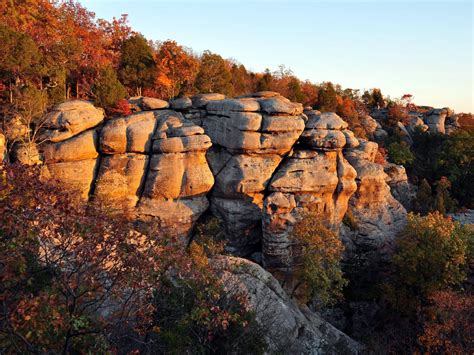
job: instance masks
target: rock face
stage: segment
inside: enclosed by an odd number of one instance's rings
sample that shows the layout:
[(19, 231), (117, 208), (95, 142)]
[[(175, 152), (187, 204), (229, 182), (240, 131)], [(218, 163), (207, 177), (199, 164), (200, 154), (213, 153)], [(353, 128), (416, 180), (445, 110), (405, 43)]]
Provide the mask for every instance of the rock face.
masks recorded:
[[(103, 112), (93, 107), (90, 103), (71, 101), (57, 106), (48, 116), (48, 129), (43, 133), (48, 142), (38, 147), (43, 164), (43, 177), (54, 179), (65, 186), (78, 190), (85, 199), (91, 198), (98, 199), (116, 209), (135, 215), (138, 219), (151, 220), (159, 225), (164, 233), (186, 234), (200, 215), (207, 209), (209, 204), (206, 195), (215, 182), (206, 160), (206, 151), (211, 145), (210, 138), (205, 135), (202, 128), (185, 119), (182, 114), (171, 110), (155, 110), (154, 107), (167, 107), (159, 99), (139, 98), (137, 100), (145, 111), (103, 122)], [(84, 123), (78, 118), (83, 117)]]
[(226, 289), (232, 293), (242, 293), (246, 296), (249, 310), (255, 311), (256, 320), (266, 329), (266, 341), (268, 345), (267, 353), (304, 354), (360, 354), (363, 349), (359, 344), (306, 308), (300, 309), (288, 296), (274, 277), (258, 265), (247, 260), (233, 257), (220, 257), (212, 262), (212, 266), (217, 270)]
[(271, 180), (268, 187), (269, 193), (264, 200), (263, 231), (263, 239), (262, 243), (264, 260), (264, 265), (271, 270), (280, 271), (287, 271), (293, 261), (291, 246), (292, 242), (289, 235), (294, 224), (302, 215), (310, 209), (318, 214), (324, 224), (333, 229), (337, 230), (347, 209), (349, 199), (357, 187), (355, 181), (356, 173), (343, 156), (342, 150), (346, 145), (353, 146), (359, 143), (347, 129), (347, 123), (335, 114), (322, 114), (317, 111), (307, 111), (308, 118), (304, 131), (301, 136), (300, 143), (278, 168)]
[[(360, 140), (360, 147), (348, 150), (345, 155), (347, 159), (357, 172), (357, 190), (350, 200), (349, 207), (356, 229), (351, 231), (347, 227), (341, 230), (342, 236), (346, 249), (346, 262), (351, 265), (348, 269), (367, 276), (374, 276), (380, 264), (386, 262), (393, 249), (393, 243), (396, 236), (403, 228), (406, 222), (406, 211), (402, 204), (394, 198), (390, 192), (390, 188), (387, 182), (389, 178), (382, 165), (373, 162), (378, 148), (377, 143)], [(370, 270), (372, 272), (364, 272)]]
[(235, 99), (224, 99), (219, 96), (209, 100), (209, 96), (193, 98), (194, 109), (205, 109), (205, 113), (201, 115), (201, 121), (206, 134), (210, 136), (214, 146), (207, 153), (208, 161), (215, 177), (215, 185), (211, 195), (211, 211), (224, 221), (229, 249), (235, 253), (242, 255), (249, 255), (261, 241), (261, 229), (262, 213), (265, 191), (270, 180), (284, 156), (288, 154), (304, 129), (304, 116), (302, 107), (276, 94), (270, 97), (256, 95), (252, 97)]
[(409, 182), (405, 168), (401, 165), (389, 163), (384, 164), (384, 171), (389, 177), (388, 183), (390, 187), (391, 193), (395, 199), (399, 201), (405, 208), (405, 209), (410, 210), (412, 206), (412, 201), (416, 194), (413, 187)]

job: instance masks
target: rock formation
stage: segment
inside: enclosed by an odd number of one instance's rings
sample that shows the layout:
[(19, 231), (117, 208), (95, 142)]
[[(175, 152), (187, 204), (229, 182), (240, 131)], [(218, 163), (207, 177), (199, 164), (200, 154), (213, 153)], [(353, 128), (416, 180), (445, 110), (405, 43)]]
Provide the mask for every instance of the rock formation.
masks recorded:
[(299, 308), (295, 302), (291, 300), (274, 277), (258, 265), (247, 260), (233, 257), (220, 257), (212, 262), (212, 266), (217, 270), (228, 292), (238, 294), (246, 294), (249, 310), (255, 312), (256, 320), (267, 330), (266, 339), (268, 346), (267, 353), (304, 354), (357, 354), (362, 352), (362, 346), (338, 330), (305, 307)]
[(143, 98), (135, 99), (141, 110), (149, 110), (105, 121), (103, 111), (95, 108), (91, 103), (80, 101), (70, 101), (57, 106), (46, 118), (46, 128), (43, 137), (48, 142), (40, 145), (39, 149), (44, 166), (44, 176), (54, 179), (68, 187), (78, 190), (84, 198), (94, 198), (133, 215), (142, 220), (152, 220), (160, 225), (164, 233), (186, 234), (200, 215), (208, 208), (208, 201), (205, 194), (213, 187), (214, 179), (206, 161), (205, 154), (211, 143), (209, 137), (205, 135), (203, 129), (186, 120), (180, 113), (155, 107), (166, 108), (168, 104), (164, 105), (160, 100)]
[[(154, 223), (166, 234), (188, 235), (195, 221), (207, 210), (222, 220), (229, 249), (235, 255), (248, 256), (257, 251), (265, 268), (273, 272), (287, 271), (293, 261), (291, 231), (294, 224), (310, 210), (316, 212), (322, 223), (338, 233), (348, 209), (357, 228), (342, 227), (341, 236), (346, 246), (347, 261), (357, 271), (383, 262), (389, 254), (395, 237), (405, 223), (406, 211), (389, 190), (402, 202), (409, 198), (406, 175), (402, 167), (391, 165), (384, 167), (373, 162), (378, 148), (376, 143), (357, 139), (342, 119), (334, 113), (323, 113), (310, 109), (303, 111), (303, 107), (273, 92), (261, 92), (238, 98), (228, 98), (220, 94), (201, 94), (191, 98), (180, 98), (167, 102), (156, 99), (141, 97), (130, 99), (134, 114), (105, 120), (104, 111), (85, 101), (73, 100), (56, 106), (45, 118), (45, 128), (40, 139), (46, 142), (27, 150), (19, 145), (16, 151), (19, 160), (42, 163), (43, 177), (55, 179), (60, 185), (77, 190), (84, 199), (94, 199), (141, 221)], [(258, 319), (270, 332), (270, 349), (275, 350), (283, 348), (293, 353), (357, 353), (360, 349), (356, 343), (308, 310), (299, 308), (290, 300), (274, 277), (252, 262), (233, 258), (221, 258), (215, 262), (227, 287), (236, 286), (245, 291)], [(387, 133), (373, 117), (367, 116), (362, 121), (372, 139), (383, 139)]]
[(268, 187), (269, 193), (265, 200), (263, 222), (263, 253), (265, 266), (273, 270), (287, 270), (292, 262), (290, 233), (293, 225), (303, 213), (311, 209), (319, 214), (322, 220), (327, 226), (337, 230), (347, 209), (349, 199), (357, 187), (355, 182), (356, 172), (345, 159), (342, 150), (345, 146), (352, 147), (358, 146), (358, 142), (353, 135), (347, 128), (347, 123), (333, 113), (321, 113), (317, 111), (307, 111), (308, 119), (300, 139), (300, 143), (279, 167), (273, 176)]
[[(351, 230), (345, 227), (341, 229), (341, 235), (346, 248), (346, 263), (351, 266), (347, 268), (360, 275), (375, 277), (381, 265), (387, 261), (393, 249), (395, 237), (402, 229), (406, 222), (406, 211), (402, 204), (394, 198), (390, 192), (390, 186), (386, 183), (390, 179), (384, 171), (384, 167), (374, 162), (375, 157), (378, 147), (376, 143), (360, 139), (360, 146), (347, 151), (345, 155), (347, 159), (357, 172), (357, 190), (349, 202), (349, 209), (355, 228)], [(363, 285), (360, 279), (355, 284)]]
[(242, 255), (247, 255), (256, 249), (261, 240), (261, 225), (264, 193), (269, 181), (285, 155), (289, 153), (304, 128), (304, 119), (302, 106), (273, 93), (258, 93), (249, 97), (233, 99), (224, 99), (220, 96), (210, 95), (201, 95), (193, 99), (194, 111), (201, 110), (200, 119), (202, 126), (213, 142), (213, 146), (207, 153), (208, 162), (215, 177), (215, 183), (211, 196), (211, 211), (224, 221), (229, 249), (235, 253)]

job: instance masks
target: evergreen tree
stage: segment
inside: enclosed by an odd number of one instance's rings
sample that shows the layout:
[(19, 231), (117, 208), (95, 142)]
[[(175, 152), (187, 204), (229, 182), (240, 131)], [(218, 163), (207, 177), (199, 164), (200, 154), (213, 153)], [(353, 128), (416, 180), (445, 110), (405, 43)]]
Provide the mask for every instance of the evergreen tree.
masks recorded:
[(195, 85), (199, 92), (208, 93), (221, 93), (230, 96), (233, 94), (232, 85), (232, 76), (226, 65), (225, 60), (219, 55), (206, 50), (203, 54), (201, 58), (200, 68), (196, 78)]
[(432, 211), (432, 207), (434, 202), (433, 199), (431, 187), (426, 179), (423, 179), (420, 184), (414, 201), (414, 209), (415, 211), (424, 215)]
[(317, 107), (320, 111), (325, 112), (336, 112), (337, 108), (337, 94), (333, 84), (330, 82), (326, 82), (328, 83), (323, 83), (319, 91), (318, 96), (318, 102)]
[(269, 69), (265, 69), (264, 75), (258, 80), (256, 90), (259, 91), (266, 91), (271, 90), (272, 83), (273, 79), (273, 77)]
[(301, 102), (301, 104), (304, 100), (304, 94), (303, 94), (299, 80), (296, 77), (292, 77), (289, 82), (288, 85), (288, 98), (292, 101)]
[(119, 81), (115, 72), (112, 67), (108, 66), (102, 70), (99, 76), (96, 80), (94, 85), (92, 89), (95, 97), (95, 103), (103, 108), (108, 109), (115, 105), (119, 100), (124, 98), (127, 96), (127, 92), (124, 86)]
[(156, 65), (153, 57), (153, 53), (151, 48), (144, 37), (141, 35), (134, 35), (123, 42), (119, 67), (119, 77), (122, 83), (130, 89), (135, 90), (135, 93), (140, 96), (143, 88), (149, 88), (153, 86), (156, 75)]

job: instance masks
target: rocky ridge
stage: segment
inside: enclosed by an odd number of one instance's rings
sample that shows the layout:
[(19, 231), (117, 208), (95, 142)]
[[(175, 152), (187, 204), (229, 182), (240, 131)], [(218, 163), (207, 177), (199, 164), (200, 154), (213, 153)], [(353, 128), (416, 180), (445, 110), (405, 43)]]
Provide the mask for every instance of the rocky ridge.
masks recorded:
[[(406, 213), (404, 208), (391, 194), (391, 188), (400, 199), (406, 195), (406, 174), (397, 166), (387, 168), (375, 163), (376, 143), (357, 139), (348, 128), (348, 124), (335, 114), (303, 109), (302, 105), (292, 102), (276, 93), (261, 92), (238, 98), (228, 98), (219, 94), (203, 94), (190, 98), (180, 98), (169, 102), (148, 98), (131, 98), (130, 102), (135, 112), (128, 116), (106, 119), (103, 111), (84, 101), (74, 100), (58, 105), (47, 115), (41, 140), (46, 141), (35, 148), (35, 162), (41, 162), (44, 178), (52, 178), (65, 187), (76, 189), (85, 200), (98, 200), (139, 220), (157, 224), (165, 234), (187, 235), (196, 221), (207, 210), (222, 220), (229, 249), (235, 255), (258, 258), (266, 269), (273, 272), (286, 271), (293, 261), (290, 233), (293, 225), (309, 211), (316, 211), (325, 225), (341, 235), (347, 250), (348, 259), (363, 258), (371, 261), (382, 259), (389, 253), (395, 236), (404, 224)], [(341, 340), (353, 353), (359, 351), (351, 341), (313, 313), (290, 305), (292, 301), (286, 295), (280, 307), (289, 307), (293, 324), (288, 331), (286, 341), (305, 344), (316, 353), (325, 352), (323, 339), (332, 338), (327, 345), (333, 347)], [(221, 271), (236, 282), (258, 289), (266, 288), (271, 283), (280, 286), (273, 276), (249, 261), (236, 259), (222, 264)], [(238, 260), (259, 275), (259, 286), (249, 286), (247, 274), (227, 270)], [(364, 121), (371, 130), (370, 137), (383, 136), (383, 131), (377, 121), (368, 116)], [(349, 209), (358, 226), (355, 231), (345, 227), (341, 222)]]

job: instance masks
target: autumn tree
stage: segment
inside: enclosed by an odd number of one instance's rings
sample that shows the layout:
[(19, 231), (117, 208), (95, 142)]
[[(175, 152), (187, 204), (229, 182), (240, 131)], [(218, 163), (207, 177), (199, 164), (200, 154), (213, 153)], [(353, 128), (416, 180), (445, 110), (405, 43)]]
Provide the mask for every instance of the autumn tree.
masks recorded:
[(287, 86), (287, 98), (291, 100), (291, 101), (300, 102), (302, 103), (304, 100), (304, 94), (302, 90), (300, 82), (296, 77), (292, 77), (288, 83)]
[(0, 170), (0, 258), (1, 262), (0, 285), (0, 348), (7, 353), (107, 353), (119, 351), (126, 353), (185, 353), (198, 352), (226, 353), (231, 350), (240, 353), (263, 353), (265, 349), (264, 335), (252, 312), (248, 312), (245, 298), (239, 293), (226, 293), (222, 282), (210, 265), (210, 250), (193, 241), (188, 250), (177, 238), (162, 235), (155, 224), (142, 225), (139, 233), (132, 222), (119, 215), (112, 216), (102, 205), (80, 201), (77, 193), (60, 189), (53, 181), (40, 183), (40, 169), (8, 165)]
[(293, 254), (295, 260), (292, 266), (296, 269), (293, 276), (295, 284), (292, 294), (303, 302), (313, 301), (320, 306), (329, 305), (335, 303), (342, 295), (342, 289), (347, 283), (343, 276), (340, 263), (343, 251), (343, 246), (341, 241), (337, 235), (322, 224), (318, 216), (315, 212), (309, 211), (294, 225), (291, 235)]
[(387, 289), (386, 295), (395, 308), (408, 312), (413, 312), (420, 305), (426, 303), (427, 298), (435, 292), (457, 287), (467, 279), (468, 267), (472, 262), (469, 258), (473, 253), (469, 250), (472, 246), (472, 232), (440, 214), (436, 212), (423, 217), (409, 213), (407, 226), (397, 240), (397, 249), (393, 259), (395, 268), (392, 282)]
[(156, 86), (155, 90), (159, 92), (164, 99), (170, 99), (175, 97), (179, 94), (185, 94), (189, 92), (194, 82), (198, 69), (199, 64), (197, 59), (174, 41), (165, 41), (160, 46), (155, 58), (157, 65), (157, 76), (155, 82)]
[(200, 67), (196, 78), (195, 85), (199, 92), (208, 93), (221, 93), (230, 96), (233, 94), (231, 85), (232, 79), (231, 74), (227, 67), (224, 59), (219, 55), (206, 50), (202, 55), (200, 59)]
[(234, 95), (242, 95), (247, 94), (252, 91), (252, 79), (251, 75), (247, 70), (243, 64), (233, 63), (231, 69), (232, 83)]
[(119, 66), (119, 77), (121, 82), (133, 92), (137, 95), (141, 96), (143, 88), (148, 88), (153, 86), (156, 75), (156, 65), (153, 56), (152, 50), (146, 40), (142, 35), (136, 34), (125, 40), (122, 45), (121, 52), (121, 56)]

